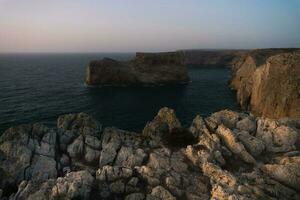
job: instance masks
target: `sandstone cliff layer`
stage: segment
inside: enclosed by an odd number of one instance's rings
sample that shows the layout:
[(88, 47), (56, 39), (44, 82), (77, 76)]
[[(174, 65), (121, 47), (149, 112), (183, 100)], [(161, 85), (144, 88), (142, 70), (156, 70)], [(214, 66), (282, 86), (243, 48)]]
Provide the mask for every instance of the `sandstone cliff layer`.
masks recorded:
[(158, 85), (165, 84), (184, 83), (189, 80), (186, 66), (184, 64), (184, 58), (182, 52), (169, 52), (167, 53), (137, 53), (135, 58), (133, 60), (126, 62), (121, 62), (107, 58), (101, 59), (103, 60), (93, 61), (87, 66), (86, 73), (85, 83), (88, 85), (101, 85), (99, 86), (108, 85), (116, 86), (137, 85)]
[(16, 126), (5, 131), (0, 138), (0, 200), (80, 199), (173, 200), (177, 199), (200, 200), (217, 199), (221, 200), (238, 199), (250, 200), (255, 199), (300, 199), (300, 166), (299, 129), (300, 121), (272, 120), (226, 110), (214, 113), (206, 119), (196, 115), (189, 129), (183, 128), (172, 109), (162, 108), (152, 121), (148, 122), (142, 133), (135, 133), (111, 127), (102, 128), (101, 124), (90, 116), (84, 113), (63, 115), (58, 118), (56, 128), (49, 128), (41, 124), (32, 124)]
[(249, 110), (256, 115), (274, 118), (289, 117), (295, 118), (300, 117), (300, 49), (262, 49), (260, 50), (255, 50), (248, 53), (235, 60), (235, 64), (233, 66), (233, 74), (230, 85), (233, 89), (237, 91), (237, 100), (243, 108)]

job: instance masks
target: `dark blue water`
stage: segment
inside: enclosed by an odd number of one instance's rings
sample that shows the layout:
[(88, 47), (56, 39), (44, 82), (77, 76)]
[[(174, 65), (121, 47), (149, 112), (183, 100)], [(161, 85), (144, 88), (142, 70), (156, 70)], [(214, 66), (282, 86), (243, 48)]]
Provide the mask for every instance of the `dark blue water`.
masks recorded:
[(135, 56), (131, 54), (22, 54), (14, 55), (0, 55), (0, 133), (5, 129), (11, 126), (23, 123), (34, 122), (42, 122), (49, 125), (54, 125), (56, 120), (59, 115), (67, 113), (86, 112), (90, 114), (100, 121), (105, 126), (116, 126), (123, 129), (139, 131), (143, 128), (147, 121), (151, 120), (161, 107), (166, 106), (176, 109), (177, 114), (183, 125), (188, 126), (197, 113), (206, 116), (215, 111), (225, 108), (238, 109), (235, 99), (235, 95), (227, 86), (227, 82), (230, 76), (230, 69), (223, 67), (208, 67), (204, 68), (200, 67), (189, 67), (189, 74), (192, 81), (189, 85), (183, 85), (155, 87), (124, 87), (116, 88), (112, 87), (96, 88), (88, 88), (83, 85), (84, 80), (85, 66), (90, 60), (102, 58), (106, 56), (121, 60), (125, 60)]

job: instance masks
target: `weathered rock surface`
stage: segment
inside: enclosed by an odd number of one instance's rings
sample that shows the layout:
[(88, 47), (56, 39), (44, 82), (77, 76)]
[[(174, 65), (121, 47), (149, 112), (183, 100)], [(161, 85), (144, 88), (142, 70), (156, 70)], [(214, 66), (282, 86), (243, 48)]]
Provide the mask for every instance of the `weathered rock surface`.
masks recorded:
[(296, 118), (300, 117), (300, 49), (262, 49), (260, 50), (254, 50), (242, 56), (233, 66), (233, 74), (230, 85), (233, 89), (237, 91), (237, 97), (238, 101), (243, 108), (249, 110), (255, 115), (273, 118), (280, 118), (285, 117)]
[(88, 85), (95, 85), (102, 86), (107, 85), (116, 86), (139, 85), (157, 85), (166, 84), (185, 83), (189, 80), (186, 66), (184, 65), (183, 52), (169, 52), (167, 53), (137, 53), (136, 56), (133, 60), (126, 62), (121, 62), (117, 61), (107, 58), (97, 61), (93, 61), (87, 66), (86, 70), (86, 74), (85, 83)]
[(1, 185), (8, 186), (18, 184), (23, 180), (27, 180), (31, 179), (34, 181), (41, 182), (51, 178), (56, 178), (58, 173), (57, 170), (57, 156), (56, 152), (57, 142), (57, 132), (40, 124), (35, 124), (31, 125), (22, 125), (10, 128), (3, 133), (0, 139), (0, 150), (3, 157), (1, 161), (1, 170), (6, 178), (1, 180)]
[(162, 200), (185, 199), (192, 200), (227, 199), (300, 199), (300, 193), (300, 150), (297, 144), (299, 140), (299, 125), (297, 121), (275, 120), (254, 117), (244, 113), (239, 113), (228, 110), (217, 112), (206, 118), (197, 115), (188, 129), (183, 128), (173, 109), (162, 108), (152, 121), (148, 122), (142, 133), (136, 133), (122, 130), (112, 127), (107, 127), (103, 130), (98, 122), (88, 115), (83, 113), (60, 116), (56, 128), (51, 129), (39, 124), (17, 126), (6, 130), (0, 138), (0, 199), (24, 200), (29, 199), (92, 199)]

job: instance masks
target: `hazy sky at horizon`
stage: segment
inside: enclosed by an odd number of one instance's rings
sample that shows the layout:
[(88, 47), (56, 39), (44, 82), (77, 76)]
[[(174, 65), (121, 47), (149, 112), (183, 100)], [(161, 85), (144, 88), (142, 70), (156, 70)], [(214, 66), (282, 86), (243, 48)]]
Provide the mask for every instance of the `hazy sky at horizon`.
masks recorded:
[(124, 52), (147, 51), (164, 51), (180, 49), (219, 48), (243, 48), (300, 47), (300, 0), (294, 0), (174, 0), (60, 0), (0, 0), (0, 52)]

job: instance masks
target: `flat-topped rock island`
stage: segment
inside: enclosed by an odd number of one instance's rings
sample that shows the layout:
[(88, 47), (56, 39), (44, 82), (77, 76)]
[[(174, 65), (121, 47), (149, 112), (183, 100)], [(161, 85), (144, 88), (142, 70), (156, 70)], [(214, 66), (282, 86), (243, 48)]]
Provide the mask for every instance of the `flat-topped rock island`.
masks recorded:
[(85, 83), (89, 86), (117, 86), (140, 85), (157, 85), (172, 84), (185, 83), (189, 81), (186, 65), (185, 67), (184, 62), (184, 56), (182, 52), (167, 52), (165, 53), (136, 53), (136, 57), (130, 61), (124, 62), (117, 61), (109, 58), (105, 58), (101, 60), (91, 61), (86, 69), (86, 74)]

